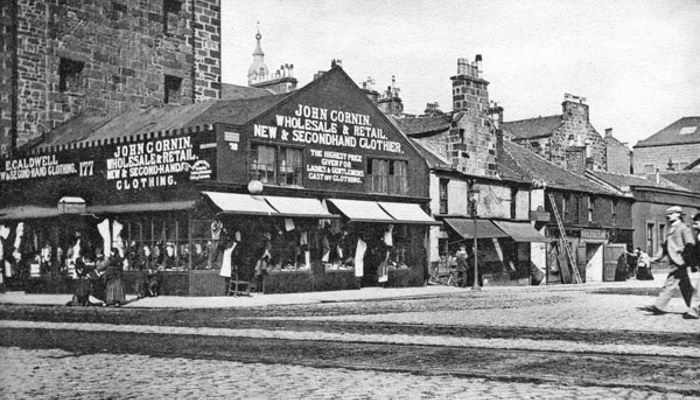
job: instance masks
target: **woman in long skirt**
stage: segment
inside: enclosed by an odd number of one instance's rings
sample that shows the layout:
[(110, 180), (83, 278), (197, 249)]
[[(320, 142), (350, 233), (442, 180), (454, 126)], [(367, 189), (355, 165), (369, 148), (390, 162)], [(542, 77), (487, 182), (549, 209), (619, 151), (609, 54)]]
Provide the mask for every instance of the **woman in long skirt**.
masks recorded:
[(107, 306), (113, 305), (117, 307), (126, 303), (125, 293), (122, 278), (123, 267), (122, 266), (122, 260), (117, 249), (112, 248), (110, 257), (105, 266), (105, 281), (106, 285), (105, 302)]

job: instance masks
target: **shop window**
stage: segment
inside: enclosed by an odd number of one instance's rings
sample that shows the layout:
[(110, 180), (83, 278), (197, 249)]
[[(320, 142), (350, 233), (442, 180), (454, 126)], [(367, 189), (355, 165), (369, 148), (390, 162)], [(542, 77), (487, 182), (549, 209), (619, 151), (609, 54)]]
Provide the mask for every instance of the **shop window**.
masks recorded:
[(367, 174), (367, 179), (369, 187), (368, 191), (376, 193), (403, 194), (408, 194), (408, 181), (407, 170), (408, 164), (406, 161), (398, 160), (376, 159), (368, 159)]
[(84, 68), (84, 64), (85, 63), (61, 57), (59, 65), (59, 92), (79, 92), (82, 88), (82, 73)]
[(182, 83), (182, 78), (168, 75), (165, 75), (164, 82), (164, 103), (167, 104), (172, 103), (176, 103), (180, 96), (180, 92)]
[(123, 226), (121, 237), (124, 243), (125, 255), (129, 269), (136, 270), (156, 269), (175, 270), (188, 270), (190, 265), (189, 230), (189, 224), (185, 214), (178, 214), (174, 215), (160, 215), (128, 218), (124, 221), (119, 221)]
[(657, 252), (661, 251), (662, 244), (665, 240), (666, 235), (665, 228), (665, 224), (660, 224), (658, 225), (657, 244), (657, 248), (655, 248), (655, 252)]
[(163, 28), (165, 34), (174, 34), (176, 28), (179, 21), (179, 14), (181, 10), (182, 6), (182, 2), (178, 0), (163, 0)]
[(249, 178), (252, 180), (258, 180), (264, 184), (286, 186), (302, 186), (302, 158), (303, 150), (298, 148), (293, 148), (278, 146), (273, 146), (258, 144), (252, 144), (250, 152), (250, 161)]
[(439, 214), (449, 214), (448, 203), (448, 187), (449, 179), (439, 179)]

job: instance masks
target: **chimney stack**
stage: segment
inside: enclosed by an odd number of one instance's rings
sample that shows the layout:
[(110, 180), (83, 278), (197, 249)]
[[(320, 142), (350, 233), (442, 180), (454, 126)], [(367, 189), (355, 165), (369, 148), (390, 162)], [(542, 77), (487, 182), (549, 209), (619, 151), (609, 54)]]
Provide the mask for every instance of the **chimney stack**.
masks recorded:
[(614, 137), (613, 136), (613, 128), (606, 128), (605, 131), (605, 137), (608, 138)]

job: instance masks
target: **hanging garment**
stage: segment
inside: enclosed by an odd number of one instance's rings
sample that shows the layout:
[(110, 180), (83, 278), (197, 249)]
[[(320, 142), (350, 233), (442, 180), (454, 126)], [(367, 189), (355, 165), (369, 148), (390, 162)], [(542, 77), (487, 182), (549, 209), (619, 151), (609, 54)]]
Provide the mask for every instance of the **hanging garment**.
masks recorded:
[(295, 229), (295, 225), (293, 219), (291, 218), (285, 218), (285, 229), (287, 232), (291, 231)]
[(385, 257), (378, 267), (378, 282), (380, 283), (384, 283), (388, 281), (388, 266), (389, 252), (387, 252)]
[(362, 277), (364, 274), (364, 256), (367, 248), (367, 244), (361, 239), (358, 239), (355, 255), (355, 277)]
[(105, 218), (102, 222), (97, 225), (98, 230), (103, 240), (103, 254), (105, 255), (105, 259), (110, 254), (111, 248), (110, 223), (108, 218)]
[(232, 271), (232, 254), (238, 243), (234, 243), (230, 248), (228, 248), (223, 251), (223, 259), (220, 272), (220, 277), (230, 278)]
[(125, 254), (124, 251), (124, 244), (121, 235), (124, 225), (113, 219), (112, 228), (112, 247), (118, 248), (117, 249), (121, 258), (123, 258)]
[(322, 253), (322, 257), (321, 261), (326, 263), (329, 262), (330, 250), (330, 244), (327, 235), (323, 235), (321, 241)]
[(387, 246), (392, 247), (393, 245), (393, 238), (392, 234), (393, 230), (393, 224), (390, 224), (384, 234), (384, 241)]

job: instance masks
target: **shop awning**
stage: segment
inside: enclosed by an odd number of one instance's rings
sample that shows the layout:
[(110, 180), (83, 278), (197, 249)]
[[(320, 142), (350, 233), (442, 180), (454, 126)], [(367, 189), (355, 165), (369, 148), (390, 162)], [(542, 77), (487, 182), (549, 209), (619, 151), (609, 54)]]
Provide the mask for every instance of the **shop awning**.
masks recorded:
[(354, 222), (373, 222), (396, 223), (396, 220), (382, 209), (377, 202), (373, 201), (350, 200), (344, 199), (329, 199), (329, 201), (339, 209), (341, 213)]
[(334, 218), (339, 218), (339, 216), (329, 213), (325, 206), (319, 200), (310, 198), (302, 198), (271, 196), (264, 196), (264, 198), (279, 214), (279, 216), (290, 217), (303, 217), (327, 219)]
[[(474, 239), (474, 220), (465, 218), (445, 218), (444, 222), (465, 239)], [(504, 238), (509, 236), (501, 230), (490, 220), (476, 220), (477, 230), (477, 239), (485, 238)]]
[(548, 242), (549, 240), (544, 236), (535, 230), (529, 223), (525, 222), (495, 221), (494, 224), (511, 237), (516, 242)]
[(211, 192), (203, 192), (223, 213), (228, 214), (263, 215), (267, 215), (278, 216), (279, 214), (275, 209), (270, 206), (263, 196), (253, 196), (246, 194)]
[(59, 215), (57, 207), (49, 207), (27, 206), (20, 206), (18, 207), (13, 207), (2, 209), (0, 209), (0, 221), (5, 221), (16, 220), (18, 221), (26, 219), (45, 218), (56, 217)]
[(440, 225), (440, 223), (436, 221), (424, 211), (418, 204), (406, 203), (384, 202), (378, 202), (381, 208), (396, 220), (396, 223), (409, 224), (413, 224)]
[(99, 205), (87, 206), (86, 212), (92, 214), (121, 214), (128, 213), (151, 212), (163, 211), (184, 210), (194, 207), (195, 201), (193, 200), (186, 201), (164, 202), (137, 203), (106, 205)]

